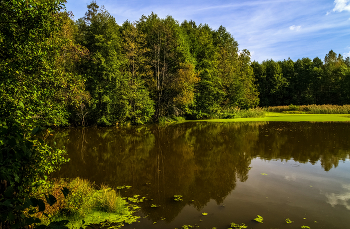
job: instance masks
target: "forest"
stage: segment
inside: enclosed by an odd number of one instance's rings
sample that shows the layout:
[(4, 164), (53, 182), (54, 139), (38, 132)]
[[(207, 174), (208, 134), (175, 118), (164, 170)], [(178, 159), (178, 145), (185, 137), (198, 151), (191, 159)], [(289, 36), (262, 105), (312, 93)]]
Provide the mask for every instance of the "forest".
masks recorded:
[(56, 26), (42, 34), (35, 21), (39, 18), (26, 16), (31, 7), (22, 4), (23, 15), (14, 15), (10, 9), (1, 14), (5, 21), (20, 20), (21, 24), (9, 23), (1, 27), (1, 65), (2, 73), (1, 96), (1, 117), (8, 117), (13, 111), (11, 107), (23, 107), (22, 112), (35, 123), (47, 126), (88, 125), (111, 126), (125, 123), (140, 124), (159, 121), (163, 117), (184, 117), (188, 119), (205, 119), (236, 108), (244, 109), (279, 105), (328, 104), (336, 104), (341, 105), (350, 103), (350, 63), (349, 56), (345, 59), (331, 50), (325, 57), (323, 61), (317, 57), (313, 59), (305, 58), (294, 61), (290, 59), (281, 61), (267, 60), (260, 63), (252, 61), (248, 49), (239, 50), (238, 43), (222, 25), (216, 31), (205, 24), (197, 24), (193, 21), (184, 21), (180, 23), (170, 16), (162, 19), (154, 13), (148, 16), (143, 16), (136, 22), (126, 21), (119, 26), (108, 11), (93, 1), (88, 5), (85, 17), (73, 21), (73, 15), (62, 10), (57, 10), (45, 27)]

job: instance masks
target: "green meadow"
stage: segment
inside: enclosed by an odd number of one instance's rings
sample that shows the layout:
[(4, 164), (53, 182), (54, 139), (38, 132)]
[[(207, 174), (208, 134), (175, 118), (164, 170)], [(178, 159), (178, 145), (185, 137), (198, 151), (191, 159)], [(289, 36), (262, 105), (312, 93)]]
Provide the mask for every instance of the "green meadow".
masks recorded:
[(349, 122), (350, 120), (350, 114), (291, 114), (272, 112), (267, 112), (265, 116), (266, 117), (252, 118), (245, 118), (223, 119), (213, 119), (203, 120), (201, 121), (214, 122), (257, 122), (261, 121), (266, 122), (266, 121), (293, 122)]

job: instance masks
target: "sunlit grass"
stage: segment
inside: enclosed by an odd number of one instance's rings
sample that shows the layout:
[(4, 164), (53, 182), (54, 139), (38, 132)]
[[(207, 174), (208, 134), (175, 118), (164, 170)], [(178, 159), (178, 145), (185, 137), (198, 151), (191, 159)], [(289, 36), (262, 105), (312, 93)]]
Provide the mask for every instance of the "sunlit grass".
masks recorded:
[(295, 114), (291, 114), (272, 112), (267, 112), (265, 116), (266, 117), (258, 118), (245, 118), (223, 119), (214, 119), (202, 120), (200, 121), (213, 122), (269, 122), (273, 121), (292, 122), (300, 122), (304, 121), (313, 122), (349, 122), (350, 120), (350, 114)]

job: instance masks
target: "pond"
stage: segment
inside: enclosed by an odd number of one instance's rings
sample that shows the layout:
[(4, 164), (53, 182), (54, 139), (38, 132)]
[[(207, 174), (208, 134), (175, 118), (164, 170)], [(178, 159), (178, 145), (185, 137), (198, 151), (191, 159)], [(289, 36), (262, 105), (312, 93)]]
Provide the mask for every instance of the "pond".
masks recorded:
[[(301, 122), (297, 123), (279, 122), (225, 123), (187, 122), (167, 126), (153, 125), (119, 128), (73, 128), (57, 130), (52, 139), (59, 146), (65, 145), (71, 159), (54, 177), (74, 178), (79, 177), (101, 184), (106, 184), (120, 191), (121, 196), (131, 197), (135, 195), (147, 198), (140, 205), (140, 221), (124, 228), (180, 228), (184, 225), (197, 225), (201, 228), (229, 228), (230, 223), (245, 224), (250, 228), (300, 228), (305, 225), (314, 228), (350, 228), (350, 163), (349, 159), (350, 147), (350, 123), (319, 123)], [(263, 223), (258, 223), (252, 220), (259, 215), (263, 218)], [(288, 224), (285, 219), (291, 219), (292, 223)], [(178, 195), (178, 201), (173, 200)]]

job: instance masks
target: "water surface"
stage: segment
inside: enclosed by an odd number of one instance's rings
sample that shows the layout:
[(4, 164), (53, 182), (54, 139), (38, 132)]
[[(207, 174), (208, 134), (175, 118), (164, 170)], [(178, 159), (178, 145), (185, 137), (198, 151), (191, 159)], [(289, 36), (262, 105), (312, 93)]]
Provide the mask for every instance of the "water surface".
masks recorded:
[[(125, 228), (179, 228), (183, 225), (197, 225), (201, 228), (228, 228), (231, 222), (244, 223), (250, 228), (300, 228), (303, 224), (315, 228), (350, 228), (350, 164), (349, 160), (350, 144), (350, 123), (311, 123), (307, 122), (295, 123), (276, 122), (266, 123), (215, 123), (196, 122), (164, 126), (155, 125), (123, 128), (74, 128), (58, 130), (51, 140), (67, 148), (71, 161), (63, 167), (56, 177), (85, 178), (98, 184), (106, 184), (116, 189), (126, 185), (132, 188), (119, 190), (122, 196), (139, 195), (146, 198), (139, 213), (143, 217), (140, 221)], [(262, 225), (251, 220), (260, 215), (265, 219)], [(173, 200), (174, 195), (183, 195), (183, 201), (177, 202)], [(288, 224), (284, 221), (288, 218), (295, 222)]]

